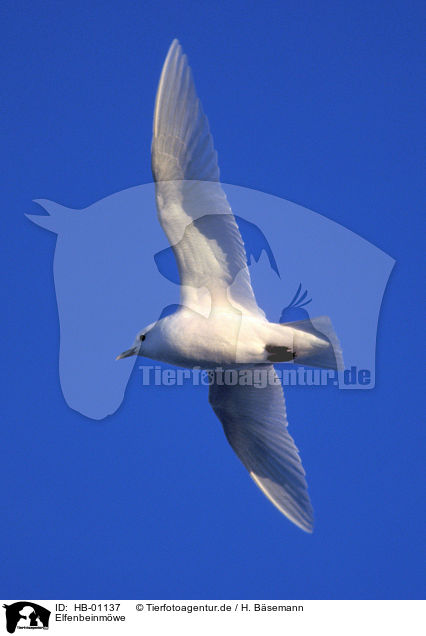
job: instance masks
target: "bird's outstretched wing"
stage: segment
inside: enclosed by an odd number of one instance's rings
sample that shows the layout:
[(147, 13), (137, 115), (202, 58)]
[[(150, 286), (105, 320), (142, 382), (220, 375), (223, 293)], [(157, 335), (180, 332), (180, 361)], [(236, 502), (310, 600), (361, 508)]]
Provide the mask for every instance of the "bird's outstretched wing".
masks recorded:
[(235, 309), (263, 316), (263, 312), (258, 308), (251, 285), (244, 247), (239, 229), (224, 192), (219, 182), (219, 168), (207, 120), (197, 96), (190, 67), (178, 41), (174, 40), (170, 48), (162, 70), (156, 98), (153, 128), (152, 153), (152, 170), (156, 185), (156, 197), (159, 220), (173, 249), (177, 263), (181, 282), (181, 303), (207, 315), (213, 306), (226, 306), (230, 303)]
[(313, 512), (307, 490), (304, 470), (295, 444), (287, 429), (286, 412), (282, 387), (272, 365), (256, 369), (252, 369), (247, 372), (247, 385), (228, 386), (214, 383), (210, 386), (209, 400), (213, 409), (223, 426), (225, 434), (231, 446), (249, 472), (254, 481), (262, 491), (279, 510), (298, 526), (307, 532), (311, 532), (313, 527)]

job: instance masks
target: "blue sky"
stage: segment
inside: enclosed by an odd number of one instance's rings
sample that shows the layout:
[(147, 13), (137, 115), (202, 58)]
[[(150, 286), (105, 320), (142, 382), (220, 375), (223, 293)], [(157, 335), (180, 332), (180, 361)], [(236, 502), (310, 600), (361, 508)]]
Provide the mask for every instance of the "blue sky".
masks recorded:
[[(0, 13), (3, 62), (0, 69), (3, 92), (1, 125), (3, 185), (0, 192), (3, 223), (1, 256), (4, 270), (1, 494), (3, 513), (1, 536), (3, 598), (422, 598), (422, 558), (424, 527), (424, 436), (420, 405), (423, 392), (420, 295), (421, 217), (424, 189), (420, 172), (422, 139), (421, 46), (421, 2), (238, 2), (122, 2), (3, 2)], [(59, 328), (52, 273), (55, 236), (29, 223), (23, 214), (40, 212), (32, 199), (43, 197), (81, 208), (111, 193), (151, 180), (149, 152), (154, 95), (164, 57), (173, 37), (178, 37), (189, 57), (198, 91), (212, 127), (223, 181), (272, 193), (315, 210), (361, 235), (397, 260), (382, 305), (377, 342), (376, 387), (370, 391), (289, 390), (286, 395), (292, 433), (301, 449), (316, 515), (315, 533), (310, 537), (288, 523), (258, 492), (231, 451), (202, 390), (141, 386), (135, 369), (122, 406), (114, 416), (95, 423), (65, 406), (58, 379)]]

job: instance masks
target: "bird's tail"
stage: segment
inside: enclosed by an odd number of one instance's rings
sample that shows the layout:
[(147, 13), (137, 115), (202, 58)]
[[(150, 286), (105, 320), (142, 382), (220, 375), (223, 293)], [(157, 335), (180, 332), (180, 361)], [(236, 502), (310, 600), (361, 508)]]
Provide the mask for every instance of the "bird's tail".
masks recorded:
[[(342, 352), (340, 344), (329, 317), (325, 316), (299, 321), (282, 323), (295, 330), (294, 341), (293, 347), (295, 356), (293, 362), (301, 365), (340, 370), (344, 368)], [(298, 339), (297, 332), (308, 333), (323, 341), (317, 345), (307, 348), (302, 345), (302, 338)]]

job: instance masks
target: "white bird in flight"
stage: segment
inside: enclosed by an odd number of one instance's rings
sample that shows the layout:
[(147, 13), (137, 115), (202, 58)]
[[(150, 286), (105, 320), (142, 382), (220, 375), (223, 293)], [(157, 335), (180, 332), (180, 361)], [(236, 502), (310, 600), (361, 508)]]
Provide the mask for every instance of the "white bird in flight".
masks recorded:
[[(212, 383), (209, 390), (209, 402), (222, 424), (228, 441), (259, 488), (282, 513), (303, 530), (312, 532), (313, 514), (302, 464), (295, 444), (288, 432), (283, 391), (272, 363), (289, 361), (328, 368), (340, 368), (342, 363), (339, 345), (328, 318), (284, 324), (270, 323), (257, 304), (251, 284), (244, 246), (237, 223), (219, 181), (219, 168), (207, 120), (197, 96), (190, 67), (178, 41), (173, 40), (162, 70), (155, 103), (152, 148), (152, 169), (155, 182), (158, 217), (172, 247), (179, 271), (181, 303), (178, 310), (141, 330), (131, 348), (119, 355), (117, 359), (138, 355), (184, 367), (212, 370)], [(223, 382), (223, 369), (244, 370), (240, 381), (232, 386)]]

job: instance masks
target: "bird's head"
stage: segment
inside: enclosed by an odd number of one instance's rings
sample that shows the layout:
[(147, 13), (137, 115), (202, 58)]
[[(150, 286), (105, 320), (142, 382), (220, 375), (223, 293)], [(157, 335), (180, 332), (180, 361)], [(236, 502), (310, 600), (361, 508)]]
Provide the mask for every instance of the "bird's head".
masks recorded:
[(149, 348), (149, 343), (150, 337), (152, 340), (152, 332), (155, 326), (155, 322), (154, 324), (147, 327), (138, 332), (132, 347), (123, 352), (116, 357), (116, 360), (120, 360), (134, 355), (146, 356), (147, 352)]

